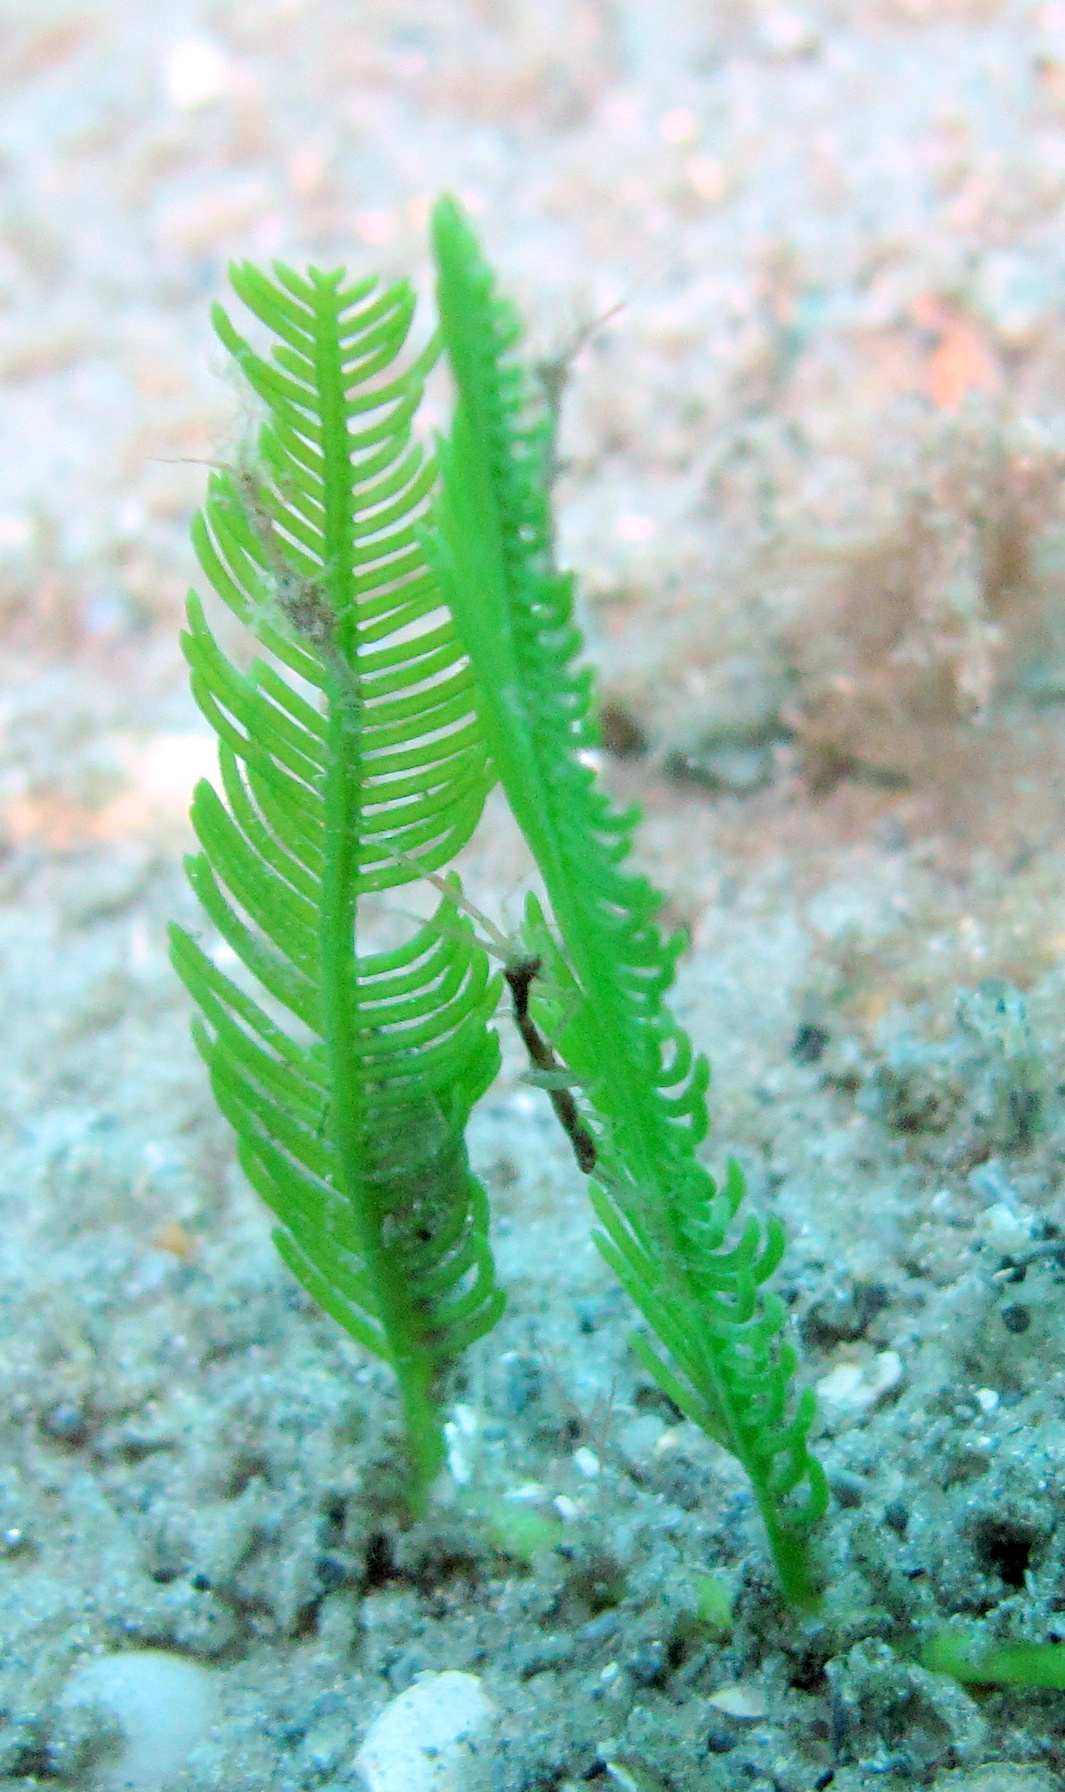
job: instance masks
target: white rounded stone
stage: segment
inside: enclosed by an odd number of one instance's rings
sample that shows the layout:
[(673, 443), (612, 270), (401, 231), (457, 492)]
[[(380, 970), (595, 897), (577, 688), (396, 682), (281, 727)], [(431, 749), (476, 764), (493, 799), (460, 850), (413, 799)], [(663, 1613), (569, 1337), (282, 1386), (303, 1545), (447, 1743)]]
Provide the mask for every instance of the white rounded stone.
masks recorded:
[(390, 1703), (374, 1721), (355, 1760), (369, 1792), (464, 1792), (466, 1770), (496, 1712), (476, 1675), (455, 1671), (421, 1674), (414, 1684)]
[(125, 1737), (125, 1746), (118, 1759), (109, 1760), (94, 1783), (99, 1792), (161, 1792), (184, 1765), (192, 1748), (204, 1738), (216, 1716), (216, 1693), (210, 1670), (185, 1657), (161, 1650), (140, 1650), (92, 1657), (76, 1665), (63, 1691), (63, 1704), (101, 1704), (114, 1716)]

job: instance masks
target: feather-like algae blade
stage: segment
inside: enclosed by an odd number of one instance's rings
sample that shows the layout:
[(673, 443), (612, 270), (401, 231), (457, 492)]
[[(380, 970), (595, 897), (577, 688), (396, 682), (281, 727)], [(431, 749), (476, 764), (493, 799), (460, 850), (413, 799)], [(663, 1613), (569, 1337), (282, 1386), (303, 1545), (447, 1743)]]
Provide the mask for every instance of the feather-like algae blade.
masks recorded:
[(436, 348), (406, 353), (413, 298), (407, 285), (346, 284), (342, 273), (262, 271), (245, 264), (232, 270), (232, 285), (268, 340), (261, 351), (218, 308), (215, 328), (263, 407), (254, 446), (214, 477), (192, 535), (206, 579), (258, 642), (261, 654), (242, 672), (223, 653), (194, 594), (184, 644), (195, 698), (220, 738), (220, 788), (201, 783), (191, 812), (201, 851), (189, 862), (193, 887), (236, 963), (232, 972), (180, 927), (172, 930), (172, 961), (200, 1010), (196, 1034), (219, 1105), (236, 1133), (244, 1172), (278, 1219), (278, 1248), (311, 1293), (358, 1341), (391, 1363), (399, 1383), (411, 1455), (411, 1499), (418, 1506), (443, 1457), (440, 1399), (448, 1365), (497, 1320), (502, 1306), (488, 1246), (486, 1201), (465, 1156), (464, 1129), (471, 1107), (496, 1072), (498, 1046), (487, 1025), (498, 997), (483, 951), (450, 899), (388, 955), (360, 949), (360, 899), (446, 863), (472, 832), (491, 781), (465, 654), (417, 538), (435, 471), (409, 428)]
[(824, 1473), (805, 1445), (814, 1410), (805, 1396), (784, 1424), (793, 1359), (780, 1337), (784, 1312), (761, 1288), (780, 1252), (775, 1228), (763, 1241), (759, 1227), (731, 1247), (725, 1235), (745, 1193), (735, 1164), (721, 1192), (694, 1154), (707, 1128), (707, 1071), (664, 1004), (679, 945), (660, 936), (654, 920), (661, 899), (648, 881), (626, 868), (635, 815), (617, 811), (597, 785), (587, 757), (596, 742), (589, 674), (574, 663), (582, 645), (573, 618), (572, 583), (555, 565), (549, 487), (552, 423), (513, 352), (521, 331), (514, 309), (500, 296), (472, 228), (456, 203), (445, 196), (433, 211), (440, 327), (456, 390), (452, 429), (438, 449), (442, 477), (428, 545), (476, 676), (478, 712), (496, 769), (543, 877), (562, 946), (558, 951), (534, 902), (526, 920), (556, 983), (567, 990), (569, 1018), (560, 1018), (558, 1049), (587, 1092), (598, 1157), (592, 1184), (601, 1249), (668, 1353), (667, 1362), (645, 1340), (640, 1357), (684, 1411), (734, 1452), (749, 1474), (785, 1594), (800, 1607), (817, 1602), (807, 1536), (828, 1502)]

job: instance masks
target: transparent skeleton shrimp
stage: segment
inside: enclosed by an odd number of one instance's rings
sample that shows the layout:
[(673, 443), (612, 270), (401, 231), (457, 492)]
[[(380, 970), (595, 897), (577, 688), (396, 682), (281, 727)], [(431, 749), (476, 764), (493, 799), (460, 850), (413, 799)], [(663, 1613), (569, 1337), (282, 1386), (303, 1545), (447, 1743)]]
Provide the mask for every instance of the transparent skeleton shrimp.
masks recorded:
[(241, 453), (225, 470), (232, 477), (247, 519), (265, 554), (272, 579), (274, 600), (299, 637), (329, 656), (332, 652), (336, 620), (323, 588), (324, 567), (317, 575), (299, 573), (286, 556), (280, 543), (275, 513), (269, 501), (271, 487), (249, 455)]
[(624, 295), (596, 316), (583, 322), (572, 331), (568, 340), (553, 353), (546, 354), (534, 362), (532, 371), (548, 420), (548, 439), (545, 459), (547, 484), (553, 486), (563, 468), (558, 455), (558, 443), (563, 397), (572, 377), (574, 363), (581, 352), (629, 302), (629, 295)]
[(582, 1171), (587, 1175), (596, 1167), (597, 1151), (594, 1139), (583, 1122), (570, 1089), (574, 1079), (529, 1014), (529, 994), (532, 983), (543, 971), (542, 955), (528, 949), (517, 932), (508, 937), (482, 911), (438, 873), (425, 870), (400, 848), (391, 846), (391, 855), (433, 886), (484, 929), (483, 948), (499, 960), (511, 997), (513, 1017), (530, 1061), (529, 1080), (545, 1090)]
[(155, 457), (170, 464), (193, 464), (209, 466), (231, 477), (246, 518), (265, 555), (268, 566), (272, 601), (299, 637), (329, 656), (333, 646), (335, 618), (322, 586), (325, 567), (317, 576), (298, 572), (288, 560), (280, 544), (275, 513), (268, 500), (272, 488), (247, 444), (239, 448), (233, 460), (217, 460), (205, 457)]

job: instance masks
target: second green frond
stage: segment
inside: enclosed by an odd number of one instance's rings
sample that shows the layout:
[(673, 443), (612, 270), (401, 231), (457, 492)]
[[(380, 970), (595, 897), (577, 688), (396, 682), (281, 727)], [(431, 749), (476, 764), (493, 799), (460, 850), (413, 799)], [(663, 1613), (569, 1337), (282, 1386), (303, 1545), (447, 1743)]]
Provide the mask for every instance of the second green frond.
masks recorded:
[(555, 568), (549, 494), (550, 421), (514, 351), (520, 333), (514, 310), (499, 296), (475, 235), (454, 200), (442, 199), (433, 220), (442, 334), (457, 393), (451, 435), (439, 450), (443, 489), (435, 506), (431, 552), (476, 675), (478, 709), (494, 763), (544, 880), (562, 948), (531, 902), (526, 929), (556, 986), (567, 990), (570, 1010), (555, 1032), (556, 1045), (586, 1096), (586, 1119), (594, 1140), (593, 1200), (600, 1223), (599, 1245), (667, 1352), (666, 1361), (646, 1341), (637, 1344), (644, 1364), (686, 1412), (735, 1454), (748, 1472), (786, 1595), (799, 1606), (816, 1601), (806, 1543), (828, 1500), (823, 1472), (806, 1447), (814, 1406), (809, 1393), (788, 1409), (794, 1355), (781, 1338), (783, 1308), (761, 1287), (781, 1256), (780, 1229), (749, 1219), (735, 1241), (731, 1230), (745, 1191), (735, 1165), (721, 1191), (694, 1155), (707, 1127), (707, 1068), (665, 1005), (680, 942), (661, 938), (654, 919), (661, 900), (649, 882), (626, 867), (635, 816), (616, 810), (597, 783), (586, 752), (597, 743), (589, 673), (575, 664), (582, 644), (573, 619), (572, 582)]

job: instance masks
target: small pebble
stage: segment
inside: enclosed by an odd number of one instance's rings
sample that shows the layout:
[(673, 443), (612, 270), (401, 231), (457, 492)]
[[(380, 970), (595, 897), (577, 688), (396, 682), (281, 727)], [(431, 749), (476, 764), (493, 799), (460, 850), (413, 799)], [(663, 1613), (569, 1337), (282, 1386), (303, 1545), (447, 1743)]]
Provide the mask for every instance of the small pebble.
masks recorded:
[(659, 1685), (666, 1675), (668, 1664), (667, 1652), (664, 1643), (659, 1639), (648, 1639), (640, 1644), (633, 1654), (626, 1659), (626, 1664), (633, 1679), (640, 1686), (649, 1687)]
[(902, 1377), (902, 1363), (898, 1353), (891, 1351), (879, 1352), (871, 1361), (862, 1364), (850, 1363), (839, 1364), (817, 1383), (818, 1398), (827, 1410), (837, 1414), (861, 1412), (874, 1406), (883, 1395), (898, 1385)]
[(87, 1424), (85, 1412), (81, 1406), (74, 1402), (63, 1401), (59, 1403), (46, 1414), (42, 1422), (42, 1426), (47, 1435), (60, 1442), (71, 1445), (83, 1443), (87, 1434)]
[(724, 1722), (712, 1724), (706, 1735), (706, 1747), (708, 1752), (714, 1754), (723, 1754), (732, 1750), (736, 1745), (736, 1735)]
[(425, 1674), (384, 1708), (372, 1725), (354, 1761), (369, 1792), (461, 1792), (465, 1768), (495, 1716), (495, 1708), (484, 1693), (478, 1676), (456, 1671)]
[(182, 1656), (160, 1650), (137, 1650), (88, 1658), (74, 1668), (61, 1699), (65, 1705), (100, 1704), (113, 1714), (126, 1739), (121, 1756), (110, 1764), (99, 1784), (99, 1792), (161, 1792), (186, 1762), (191, 1749), (204, 1738), (216, 1718), (216, 1687), (209, 1670)]

